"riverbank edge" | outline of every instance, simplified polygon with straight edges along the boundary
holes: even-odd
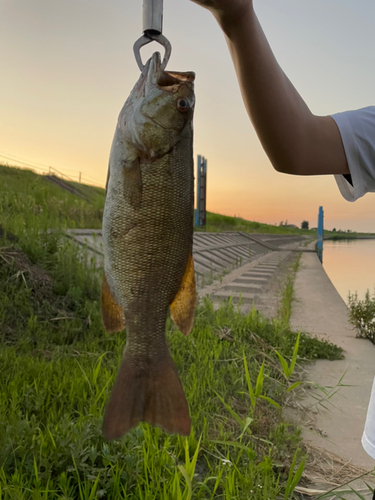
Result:
[[[314,407],[313,418],[314,422],[303,430],[303,437],[312,446],[322,448],[341,457],[355,466],[369,470],[374,469],[374,460],[366,454],[362,447],[361,442],[374,375],[375,346],[368,339],[358,339],[354,329],[349,322],[347,306],[332,283],[315,253],[303,253],[294,284],[295,297],[292,306],[290,325],[293,330],[307,332],[334,343],[344,349],[345,359],[337,361],[319,360],[307,367],[306,380],[322,387],[337,387],[338,384],[342,385],[332,401],[327,402],[327,410],[320,405]],[[303,403],[309,405],[314,401],[309,397]],[[308,247],[316,246],[313,241]]]

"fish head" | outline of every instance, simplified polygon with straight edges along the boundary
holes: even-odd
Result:
[[[119,128],[125,135],[127,140],[136,146],[147,157],[159,157],[165,154],[186,134],[191,134],[192,128],[192,122],[195,102],[194,87],[195,74],[191,72],[170,72],[162,69],[160,53],[156,52],[146,64],[139,80],[133,90],[119,117]]]

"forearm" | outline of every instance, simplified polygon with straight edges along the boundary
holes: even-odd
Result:
[[[313,115],[304,101],[280,67],[274,56],[250,2],[235,22],[222,16],[216,16],[225,34],[237,74],[246,108],[260,140],[271,162],[276,170],[283,172],[302,175],[336,173],[349,173],[345,155],[338,129],[331,117],[318,117]]]

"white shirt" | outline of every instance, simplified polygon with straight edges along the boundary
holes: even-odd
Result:
[[[375,459],[375,378],[373,386],[372,392],[369,404],[366,422],[364,432],[362,438],[362,445],[365,450],[371,457]]]
[[[347,181],[343,175],[334,175],[341,193],[346,200],[352,202],[361,197],[368,192],[375,192],[375,106],[372,106],[353,111],[348,111],[332,115],[339,129],[343,143],[351,177],[352,185]],[[375,459],[375,379],[373,387],[368,409],[366,422],[362,440],[363,447],[370,456]]]
[[[368,192],[375,192],[375,106],[372,106],[353,111],[348,111],[332,115],[339,129],[343,143],[346,156],[352,180],[353,186],[341,175],[334,175],[342,196],[348,201],[353,202]]]

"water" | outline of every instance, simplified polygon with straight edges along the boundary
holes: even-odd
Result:
[[[348,292],[352,294],[357,291],[359,299],[363,299],[368,288],[371,294],[374,292],[375,284],[375,239],[371,240],[364,240],[352,240],[324,241],[323,252],[323,266],[327,274],[335,287],[345,302],[348,303]]]

